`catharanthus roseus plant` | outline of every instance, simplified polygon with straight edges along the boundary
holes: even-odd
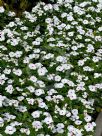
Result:
[[[93,136],[95,127],[96,125],[92,116],[95,109],[94,104],[100,94],[99,100],[101,101],[102,79],[102,43],[101,45],[102,37],[101,33],[102,29],[102,7],[96,0],[80,2],[71,0],[65,1],[59,1],[55,4],[46,4],[40,1],[32,10],[32,12],[28,12],[26,11],[22,14],[22,18],[15,17],[15,21],[10,21],[0,32],[0,102],[0,132],[2,136],[10,135],[19,136],[17,135],[44,136]],[[2,9],[3,13],[0,13],[0,17],[4,15],[6,11]],[[12,19],[13,14],[10,12]]]

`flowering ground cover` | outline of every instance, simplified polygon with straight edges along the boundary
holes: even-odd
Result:
[[[101,102],[102,98],[101,94],[102,86],[102,5],[96,0],[84,1],[78,0],[75,1],[71,0],[66,0],[64,1],[59,1],[55,4],[46,4],[40,1],[32,10],[32,12],[23,12],[21,18],[16,17],[14,12],[9,11],[5,11],[3,7],[0,7],[0,18],[5,24],[0,31],[0,132],[1,136],[6,136],[10,135],[17,136],[24,136],[26,135],[33,136],[93,136],[95,127],[96,126],[95,121],[92,115],[93,115],[96,109],[95,104],[99,105],[101,109]],[[6,22],[7,18],[11,21]]]

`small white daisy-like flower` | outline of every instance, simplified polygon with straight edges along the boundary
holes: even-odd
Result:
[[[43,76],[48,72],[46,68],[45,67],[41,67],[43,68],[38,69],[38,74],[39,76]]]
[[[55,59],[59,62],[63,62],[64,58],[63,56],[59,56]]]
[[[30,135],[30,130],[27,128],[21,128],[20,131],[21,133],[25,133],[26,135]]]
[[[20,69],[16,69],[14,68],[12,72],[16,75],[19,76],[23,75],[22,74],[22,70]]]
[[[77,109],[73,109],[72,112],[73,115],[78,115],[78,110]]]
[[[75,124],[78,125],[82,124],[82,121],[78,120],[77,121],[76,119]]]
[[[90,122],[91,120],[91,116],[87,115],[86,115],[84,119],[85,119],[86,122]]]
[[[32,124],[33,128],[35,128],[35,130],[39,131],[37,130],[42,128],[42,123],[39,121],[33,121]]]
[[[34,76],[32,76],[31,75],[30,80],[35,83],[36,81],[37,83],[37,78]]]
[[[87,123],[85,126],[85,130],[88,132],[93,131],[94,127],[92,123]]]
[[[11,126],[7,126],[5,130],[5,133],[11,135],[15,133],[16,132],[16,128]]]
[[[35,111],[31,114],[33,117],[34,118],[39,118],[41,113],[40,111]]]
[[[54,84],[55,88],[63,88],[64,84],[62,83],[56,83]]]
[[[53,122],[52,117],[46,117],[43,122],[46,122],[44,123],[49,124]]]
[[[96,86],[92,85],[90,85],[88,86],[90,91],[92,92],[96,92],[97,90]]]
[[[63,109],[59,111],[59,115],[60,115],[64,116],[66,113],[66,109]]]
[[[59,82],[61,79],[62,78],[58,75],[57,74],[54,78],[56,82],[57,80]]]
[[[45,93],[43,89],[36,89],[35,91],[35,95],[38,96],[43,95],[41,94],[45,94]]]
[[[70,89],[68,92],[67,98],[68,96],[71,100],[75,100],[77,97],[75,93],[75,90]]]
[[[30,62],[29,67],[31,70],[36,70],[36,68],[35,64],[31,63]]]
[[[0,127],[3,127],[4,126],[4,122],[3,118],[0,117]]]
[[[14,90],[13,86],[12,85],[8,85],[5,89],[8,93],[12,94]]]
[[[78,62],[78,66],[83,66],[84,64],[84,60],[79,60]]]
[[[5,10],[3,6],[0,6],[0,13],[4,13]]]
[[[11,69],[5,68],[3,72],[6,74],[10,74],[11,73]]]

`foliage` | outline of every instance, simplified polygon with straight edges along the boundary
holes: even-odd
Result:
[[[96,104],[100,111],[102,99],[102,92],[101,94],[102,86],[102,43],[101,45],[102,37],[102,7],[96,0],[80,2],[77,0],[73,2],[73,0],[63,1],[59,0],[56,4],[47,4],[40,2],[34,7],[33,7],[31,12],[24,11],[20,18],[16,17],[14,12],[7,11],[2,7],[0,7],[0,18],[6,17],[6,20],[9,19],[7,25],[4,18],[4,26],[0,32],[0,128],[1,126],[0,132],[1,136],[11,135],[18,136],[28,135],[33,136],[53,136],[51,135],[60,136],[93,136],[94,130],[96,125],[94,121],[93,115],[96,109]]]

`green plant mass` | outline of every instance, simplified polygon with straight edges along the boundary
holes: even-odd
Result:
[[[93,136],[96,125],[95,121],[96,113],[101,111],[102,104],[102,5],[96,0],[75,0],[77,1],[71,0],[44,1],[34,1],[35,3],[31,1],[2,1],[4,6],[0,6],[0,136],[27,136],[25,135],[34,136]]]

